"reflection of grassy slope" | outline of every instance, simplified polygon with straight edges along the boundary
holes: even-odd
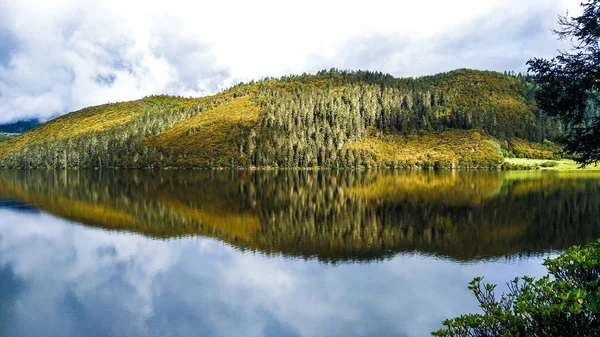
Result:
[[[499,130],[510,130],[514,133],[524,133],[526,124],[522,122],[535,116],[529,106],[532,101],[522,96],[519,88],[520,84],[517,79],[494,72],[482,71],[473,71],[465,69],[459,69],[437,77],[436,88],[446,94],[449,101],[445,108],[453,113],[460,112],[471,113],[473,119],[493,118]],[[502,137],[513,136],[510,134],[497,134]],[[488,130],[493,132],[496,130]]]
[[[547,172],[525,171],[513,171],[507,173],[503,183],[511,196],[525,196],[533,190],[558,190],[562,188],[574,191],[584,192],[588,187],[583,182],[589,179],[595,180],[600,178],[600,172],[594,171],[557,171]]]
[[[162,188],[146,196],[155,200],[170,211],[179,215],[181,219],[188,219],[203,224],[203,229],[200,233],[204,235],[216,236],[221,238],[228,237],[237,240],[244,240],[249,243],[253,234],[260,226],[258,215],[247,208],[248,206],[238,202],[237,198],[222,198],[214,194],[214,186],[208,186],[204,180],[195,184],[188,181],[169,188]],[[235,185],[227,184],[219,184],[218,187],[223,195],[236,195]]]
[[[0,195],[36,205],[46,211],[71,220],[98,227],[136,232],[153,237],[173,237],[185,235],[198,235],[212,237],[241,248],[300,257],[314,257],[328,261],[360,260],[381,258],[405,251],[420,251],[465,260],[484,257],[504,256],[521,252],[559,249],[600,236],[600,185],[597,179],[524,178],[512,172],[448,172],[441,174],[430,172],[320,172],[273,171],[269,172],[177,171],[152,172],[126,171],[84,171],[55,173],[51,171],[5,171],[0,174]]]
[[[136,217],[121,210],[117,210],[107,205],[77,200],[62,196],[48,196],[42,193],[31,193],[17,185],[10,184],[5,180],[0,179],[0,190],[2,194],[21,201],[25,203],[34,205],[48,212],[70,220],[86,224],[110,229],[123,230],[132,230],[140,227],[140,222]]]
[[[501,255],[505,255],[509,252],[518,250],[510,246],[519,241],[527,234],[528,222],[525,218],[502,212],[492,211],[497,214],[486,214],[492,210],[486,206],[498,196],[501,201],[507,192],[503,188],[503,174],[498,172],[479,173],[469,172],[454,172],[445,174],[413,172],[401,172],[400,174],[376,176],[372,182],[347,189],[350,195],[368,200],[368,206],[380,219],[374,220],[393,230],[393,236],[404,249],[446,254],[467,259],[473,256],[487,257]],[[405,214],[398,219],[393,219],[390,228],[384,224],[395,214]],[[535,184],[529,193],[536,193]],[[394,223],[404,224],[394,227]]]
[[[225,167],[233,164],[243,166],[251,166],[251,160],[239,152],[240,148],[246,139],[248,134],[258,119],[260,107],[254,106],[247,95],[246,97],[238,98],[212,109],[180,122],[163,133],[145,140],[145,145],[157,148],[163,152],[173,154],[174,162],[168,163],[169,166],[192,167]]]
[[[499,198],[494,198],[477,208],[449,208],[442,205],[425,205],[421,206],[395,205],[382,201],[375,207],[371,206],[371,212],[378,214],[378,219],[374,221],[381,227],[400,226],[401,231],[393,231],[398,235],[394,238],[395,248],[404,251],[420,251],[465,260],[503,256],[556,249],[563,249],[572,245],[588,242],[600,235],[600,224],[596,216],[600,210],[597,197],[598,193],[587,189],[567,195],[562,195],[559,189],[552,189],[551,193],[545,190],[523,194],[513,194]],[[388,220],[394,212],[405,215]],[[568,203],[560,204],[561,199],[566,199]],[[505,199],[513,199],[509,204]]]
[[[202,235],[214,237],[217,232],[219,238],[226,236],[233,242],[243,239],[247,241],[248,232],[257,225],[257,218],[250,215],[244,214],[227,213],[228,208],[220,209],[211,209],[210,203],[216,200],[210,200],[208,209],[195,209],[173,200],[166,200],[158,194],[157,203],[154,195],[130,200],[122,196],[106,195],[107,190],[101,191],[91,191],[87,194],[80,191],[73,194],[64,182],[56,184],[56,175],[44,178],[55,183],[46,185],[38,180],[37,184],[27,185],[14,184],[14,180],[4,179],[0,174],[0,196],[7,196],[36,206],[45,211],[82,224],[100,227],[113,230],[131,231],[154,237],[176,237],[190,235]],[[167,201],[163,205],[160,199]]]
[[[489,174],[473,174],[466,172],[459,174],[455,172],[444,174],[437,174],[430,172],[423,174],[414,174],[403,172],[392,175],[383,175],[375,179],[374,183],[353,187],[348,189],[349,194],[372,201],[383,200],[398,203],[402,202],[415,204],[424,203],[436,203],[448,206],[475,206],[492,197],[499,192],[502,184],[502,175],[496,171]]]
[[[494,168],[501,164],[503,159],[499,149],[492,140],[481,136],[480,132],[465,130],[449,130],[440,134],[432,133],[422,136],[407,137],[399,135],[392,135],[370,136],[363,140],[349,143],[346,148],[365,152],[370,154],[371,160],[368,164],[373,165],[377,163],[389,166],[411,167],[417,165],[421,167],[429,165],[446,168],[457,167],[486,167]]]

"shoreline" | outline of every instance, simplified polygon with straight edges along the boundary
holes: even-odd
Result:
[[[596,172],[600,173],[600,166],[589,165],[582,169],[574,160],[568,159],[553,160],[548,159],[511,158],[505,158],[503,163],[495,167],[452,167],[454,168],[413,166],[407,167],[371,166],[365,166],[361,165],[353,168],[339,167],[292,167],[294,168],[269,166],[263,167],[215,167],[211,168],[195,167],[154,167],[136,168],[108,167],[102,168],[98,167],[88,168],[71,167],[69,168],[16,168],[0,167],[3,170],[158,170],[181,170],[185,171],[202,170],[215,170],[220,171],[224,170],[247,171],[269,171],[284,170],[307,171],[357,171],[380,170],[397,170],[420,171],[561,171],[584,172]],[[544,166],[544,164],[548,165],[548,163],[556,163],[551,166]]]

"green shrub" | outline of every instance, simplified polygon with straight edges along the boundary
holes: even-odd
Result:
[[[537,159],[560,159],[563,153],[562,148],[553,144],[553,143],[546,140],[544,144],[540,144],[527,141],[522,139],[514,138],[510,142],[511,151],[518,157],[524,158]]]
[[[509,149],[505,149],[503,148],[502,147],[501,152],[503,156],[503,157],[508,158],[515,158],[515,156],[513,152]]]
[[[445,328],[431,333],[436,336],[600,336],[600,240],[583,247],[573,246],[556,258],[545,260],[544,265],[548,268],[549,275],[536,279],[525,276],[508,282],[509,292],[496,300],[494,291],[497,285],[482,283],[482,277],[475,278],[470,284],[469,289],[473,292],[480,304],[483,314],[468,314],[442,322]]]

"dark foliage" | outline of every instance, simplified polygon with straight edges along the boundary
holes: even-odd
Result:
[[[22,133],[34,128],[41,124],[40,123],[37,119],[32,119],[30,120],[19,121],[17,122],[4,124],[0,124],[0,133]]]
[[[539,106],[548,114],[560,117],[566,127],[567,134],[564,140],[570,153],[575,154],[579,163],[585,166],[600,161],[600,112],[598,108],[600,100],[600,2],[593,0],[582,3],[584,11],[583,15],[576,17],[560,16],[559,21],[560,29],[555,32],[559,38],[572,42],[572,48],[570,52],[565,51],[556,57],[550,60],[534,58],[528,62],[529,70],[536,75],[536,81],[540,87],[536,95]]]
[[[557,258],[545,260],[544,264],[549,271],[549,275],[537,280],[530,277],[517,278],[509,283],[509,293],[496,300],[494,292],[495,284],[482,284],[482,277],[475,278],[469,286],[479,301],[484,314],[470,314],[444,321],[446,328],[433,333],[436,336],[563,336],[600,336],[600,240],[583,247],[575,246],[567,250]]]

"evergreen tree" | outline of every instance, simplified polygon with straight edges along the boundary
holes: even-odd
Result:
[[[554,32],[561,38],[572,42],[572,50],[568,52],[562,52],[556,57],[550,60],[534,58],[528,62],[529,70],[536,75],[536,82],[540,86],[536,96],[540,107],[547,113],[559,117],[564,122],[567,132],[566,142],[568,151],[576,155],[578,160],[583,166],[598,162],[600,158],[600,113],[597,108],[600,100],[600,2],[592,0],[582,3],[583,15],[576,17],[561,16],[558,21],[560,29]]]

